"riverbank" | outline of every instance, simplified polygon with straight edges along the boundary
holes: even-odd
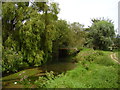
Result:
[[[35,84],[34,86],[34,81],[38,79],[38,78],[42,76],[46,76],[46,72],[48,72],[53,71],[55,76],[56,75],[57,75],[61,73],[65,73],[67,71],[74,69],[76,67],[76,63],[72,63],[74,62],[72,60],[73,56],[68,56],[70,57],[62,58],[65,60],[61,62],[55,62],[48,64],[44,65],[41,67],[32,68],[32,66],[30,69],[26,69],[13,74],[8,75],[4,77],[2,77],[2,84],[3,88],[23,88],[27,85],[22,85],[24,84],[20,83],[20,79],[24,77],[25,76],[27,76],[27,79],[29,79],[31,84],[32,85],[28,88],[35,88],[36,86]],[[23,73],[22,74],[22,75],[19,74]],[[17,84],[14,83],[17,82]]]
[[[76,56],[72,57],[65,58],[64,60],[68,61],[66,62],[57,62],[46,65],[41,68],[41,67],[23,70],[17,73],[4,77],[3,78],[3,88],[26,88],[24,87],[33,88],[117,88],[120,86],[120,82],[118,81],[119,77],[118,71],[120,67],[120,65],[113,61],[110,56],[111,52],[107,51],[101,51],[90,49],[83,49],[83,50],[79,52]],[[20,80],[27,75],[27,78],[21,82],[20,81]],[[75,61],[77,62],[73,62],[73,60]],[[53,72],[50,72],[51,71]],[[21,74],[23,75],[20,75]]]
[[[113,61],[110,56],[111,52],[107,51],[99,51],[89,50],[85,50],[87,51],[80,52],[77,57],[80,60],[77,67],[73,70],[69,71],[64,75],[61,77],[56,78],[45,85],[46,88],[120,88],[120,83],[119,72],[120,65]],[[97,54],[99,55],[96,55]]]

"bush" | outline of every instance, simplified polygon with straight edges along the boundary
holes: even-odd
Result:
[[[84,50],[80,52],[79,52],[75,58],[75,59],[78,63],[78,61],[84,61],[82,60],[87,61],[91,62],[96,60],[98,58],[96,57],[103,56],[105,54],[101,51],[95,51],[91,49],[86,49]]]
[[[46,72],[46,77],[43,76],[39,77],[39,79],[35,81],[35,85],[36,85],[41,88],[45,87],[45,84],[49,83],[49,82],[55,78],[54,74],[53,73],[55,72],[51,71],[50,72]]]
[[[54,72],[52,71],[49,72],[46,72],[46,76],[45,77],[43,76],[39,77],[39,79],[34,82],[35,85],[40,88],[45,88],[47,84],[48,85],[52,83],[53,82],[54,82],[55,79],[65,76],[64,75],[63,73],[56,76],[54,76]]]

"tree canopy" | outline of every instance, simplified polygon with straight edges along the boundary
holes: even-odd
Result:
[[[89,38],[89,42],[91,42],[91,46],[96,49],[107,50],[108,50],[109,47],[113,44],[114,44],[113,39],[115,37],[114,26],[112,22],[107,20],[102,19],[104,20],[97,19],[96,20],[92,20],[93,22],[92,26],[90,28],[90,32],[88,36]]]

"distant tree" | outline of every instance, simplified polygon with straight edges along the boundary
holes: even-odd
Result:
[[[71,33],[69,37],[70,39],[70,46],[73,47],[82,47],[84,45],[85,41],[85,35],[86,37],[85,29],[83,27],[85,26],[77,22],[75,22],[71,24],[70,27],[70,32],[71,30],[70,34]]]
[[[113,43],[113,39],[115,35],[114,26],[112,22],[110,21],[112,20],[108,20],[102,19],[104,20],[99,19],[95,19],[91,21],[93,21],[91,28],[90,26],[90,29],[88,37],[89,38],[88,41],[92,48],[93,47],[95,49],[108,50],[109,46],[111,46]]]

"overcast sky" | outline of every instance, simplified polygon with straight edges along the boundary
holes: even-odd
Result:
[[[85,27],[90,26],[91,24],[91,18],[96,18],[103,17],[108,18],[114,21],[115,29],[118,29],[118,3],[120,0],[51,0],[59,3],[60,10],[61,8],[59,15],[58,14],[59,19],[63,19],[69,21],[70,23],[74,22],[78,22],[85,25]]]

